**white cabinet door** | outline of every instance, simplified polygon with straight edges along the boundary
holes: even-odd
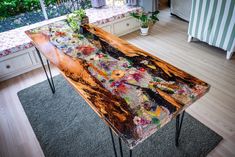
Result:
[[[34,63],[35,65],[35,60],[31,53],[34,53],[32,52],[27,52],[29,53],[24,53],[17,56],[15,56],[11,58],[9,58],[0,62],[0,77],[5,75],[8,74],[16,72],[22,69],[24,69],[33,65]]]
[[[116,35],[120,35],[118,36],[132,32],[133,30],[137,30],[138,29],[140,24],[139,23],[137,20],[131,17],[129,18],[128,18],[124,20],[117,22],[113,24],[114,29],[112,30],[115,32],[112,32]]]

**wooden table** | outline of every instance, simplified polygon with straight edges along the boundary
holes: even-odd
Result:
[[[178,141],[183,120],[184,110],[208,91],[210,86],[203,81],[177,68],[158,58],[95,26],[91,25],[82,26],[79,33],[74,32],[65,21],[60,21],[55,23],[27,31],[26,34],[31,38],[37,49],[39,56],[42,62],[40,53],[42,53],[46,58],[51,63],[58,68],[64,77],[86,101],[89,105],[106,123],[119,137],[120,150],[122,155],[122,151],[121,140],[127,144],[130,150],[130,157],[132,154],[132,149],[159,129],[176,117],[176,146],[178,146]],[[53,93],[55,89],[48,62],[49,76],[43,63],[42,63],[44,69]],[[116,156],[116,148],[113,139],[112,131],[110,131],[112,139],[115,156]]]

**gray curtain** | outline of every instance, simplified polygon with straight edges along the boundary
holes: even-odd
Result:
[[[127,5],[136,6],[137,4],[137,0],[126,0]]]

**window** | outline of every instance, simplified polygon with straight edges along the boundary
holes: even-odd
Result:
[[[46,17],[51,18],[53,18],[64,15],[78,8],[87,8],[91,7],[91,3],[90,0],[72,0],[73,3],[71,3],[71,0],[0,0],[0,32],[8,31],[9,30],[39,22],[45,20]],[[46,7],[43,7],[45,11],[45,15],[42,8],[42,4]]]
[[[0,32],[2,32],[6,31],[27,25],[28,25],[42,21],[48,18],[48,19],[53,18],[67,14],[70,12],[79,8],[85,8],[83,9],[90,8],[91,6],[91,0],[0,0]],[[120,6],[125,4],[125,0],[106,0],[106,4],[110,6]]]
[[[27,25],[38,22],[44,20],[44,17],[40,9],[40,5],[39,0],[1,0],[0,3],[0,32],[6,31],[12,29],[26,25]]]

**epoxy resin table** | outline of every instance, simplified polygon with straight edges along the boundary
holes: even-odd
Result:
[[[206,93],[209,89],[209,85],[201,80],[173,66],[158,58],[99,28],[92,25],[86,25],[81,27],[80,33],[75,33],[64,20],[55,23],[27,31],[27,35],[31,38],[38,50],[38,54],[42,53],[47,59],[61,71],[61,73],[86,101],[90,106],[123,141],[132,149],[139,143],[151,135],[185,110],[191,104]],[[55,92],[53,81],[47,74],[49,83],[53,92]],[[175,132],[179,134],[182,121],[177,120],[178,125]]]

